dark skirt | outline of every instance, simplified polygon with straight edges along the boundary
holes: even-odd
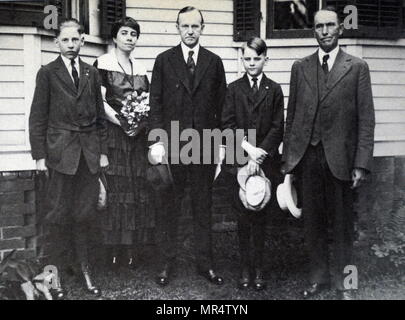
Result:
[[[149,185],[146,180],[145,174],[148,163],[147,154],[148,150],[146,140],[147,139],[145,130],[134,137],[128,137],[121,128],[108,122],[108,149],[109,167],[106,174],[108,189],[108,207],[103,214],[102,227],[105,244],[114,245],[130,245],[138,243],[144,244],[153,240],[153,232],[155,224],[155,210],[152,198],[153,193]]]

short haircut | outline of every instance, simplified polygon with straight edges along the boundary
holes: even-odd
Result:
[[[255,51],[257,54],[258,55],[264,54],[266,57],[267,53],[267,46],[264,40],[258,37],[251,37],[247,42],[243,44],[242,49],[242,53],[244,54],[245,49],[248,48],[249,48]]]
[[[204,19],[201,10],[198,9],[192,6],[187,6],[183,8],[178,12],[176,23],[179,24],[179,18],[180,14],[192,11],[198,11],[200,13],[201,19],[201,25],[205,24],[204,23]]]
[[[111,37],[115,39],[121,27],[128,27],[134,29],[137,33],[137,38],[139,38],[140,34],[140,26],[136,20],[130,17],[125,17],[116,21],[113,25],[111,29]]]
[[[60,34],[63,28],[70,27],[77,27],[77,29],[80,35],[84,33],[84,29],[83,27],[77,19],[71,18],[66,18],[68,19],[63,19],[59,21],[57,29],[55,30],[55,34],[57,38]]]
[[[318,12],[323,11],[327,11],[334,12],[337,16],[338,24],[342,23],[341,22],[340,16],[338,11],[336,7],[331,5],[329,5],[319,10],[314,13],[313,19],[314,25],[315,23],[315,16],[316,16]]]

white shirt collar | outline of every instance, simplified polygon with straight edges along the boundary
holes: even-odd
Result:
[[[72,73],[71,60],[67,58],[62,55],[61,56],[61,57],[68,71],[72,78],[73,79]],[[74,59],[75,63],[75,67],[78,73],[79,79],[80,77],[80,71],[79,56],[78,56]]]
[[[257,80],[257,85],[259,89],[260,87],[261,81],[263,77],[263,72],[259,75],[255,77],[259,80]],[[253,82],[253,77],[246,73],[248,77],[250,83],[250,87],[252,88],[254,83]]]
[[[321,48],[319,48],[318,53],[319,61],[322,66],[323,61],[323,57],[328,54],[330,57],[327,62],[329,71],[331,70],[335,62],[340,49],[340,48],[339,44],[337,47],[328,53],[327,53]]]
[[[181,43],[181,47],[184,59],[187,64],[188,57],[189,55],[189,51],[191,51],[191,49],[194,53],[193,56],[192,56],[196,65],[197,65],[198,56],[200,47],[200,45],[198,42],[197,45],[195,47],[191,48],[190,48],[187,46],[182,42]]]

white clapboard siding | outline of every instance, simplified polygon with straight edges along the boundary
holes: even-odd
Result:
[[[163,8],[155,7],[150,6],[150,8],[141,8],[137,6],[136,1],[129,1],[134,3],[133,6],[127,5],[127,15],[133,17],[137,20],[142,21],[149,21],[166,22],[171,23],[176,22],[178,11],[183,7],[173,3],[174,8],[172,9]],[[233,13],[231,9],[229,12],[207,11],[203,11],[204,19],[205,23],[210,24],[214,23],[221,24],[226,24],[231,25],[233,22]],[[218,4],[223,0],[217,0]],[[192,1],[188,1],[191,3]]]
[[[374,148],[374,156],[378,157],[385,156],[392,156],[405,155],[405,144],[403,141],[405,140],[405,136],[402,136],[402,141],[386,141],[382,142],[376,141]]]
[[[405,110],[405,102],[403,98],[391,97],[374,97],[374,101],[375,109],[378,110]]]
[[[0,66],[23,66],[24,64],[23,54],[23,50],[15,49],[4,49],[0,47]]]
[[[14,146],[25,145],[26,141],[25,140],[25,130],[16,131],[10,130],[12,131],[4,130],[4,131],[0,129],[0,146]],[[0,164],[1,165],[3,165],[3,163]]]
[[[24,96],[24,82],[1,82],[0,85],[0,98],[23,98]]]
[[[24,130],[25,128],[25,115],[23,114],[0,114],[0,126],[1,130],[5,131],[9,131]]]
[[[23,97],[17,98],[1,98],[0,96],[0,115],[3,114],[24,114],[25,112],[24,99]]]
[[[375,138],[376,142],[374,155],[378,156],[401,155],[405,155],[405,48],[397,46],[389,46],[385,47],[379,46],[363,46],[362,51],[363,57],[369,65],[370,69],[376,113],[376,121]]]
[[[405,72],[405,59],[395,59],[387,58],[383,57],[385,58],[365,58],[369,65],[370,71],[381,71],[400,72]]]
[[[24,67],[22,66],[9,66],[3,65],[1,66],[0,67],[0,83],[5,82],[14,82],[18,81],[23,82],[24,80]]]
[[[228,12],[232,12],[233,8],[233,0],[162,0],[126,0],[127,8],[135,7],[142,8],[150,8],[173,9],[177,10],[187,6],[193,6],[203,11]]]
[[[1,37],[1,44],[0,48],[3,49],[12,49],[23,50],[23,36],[21,35],[6,34],[2,34]],[[0,62],[1,64],[1,59]]]
[[[222,58],[226,74],[226,79],[228,83],[237,79],[239,70],[237,61],[238,53],[238,49],[233,47],[233,0],[167,0],[163,1],[157,0],[127,0],[127,16],[133,17],[140,23],[141,31],[141,35],[138,41],[134,54],[135,58],[139,59],[143,62],[147,69],[150,78],[156,56],[162,52],[180,43],[180,39],[176,26],[176,22],[178,11],[185,6],[194,6],[202,10],[205,22],[205,28],[200,41],[202,45],[218,55]]]

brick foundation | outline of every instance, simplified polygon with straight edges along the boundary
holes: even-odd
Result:
[[[4,172],[0,173],[0,257],[2,260],[6,253],[14,249],[18,250],[17,256],[27,258],[32,258],[36,256],[36,244],[35,237],[37,233],[36,223],[35,188],[35,184],[32,172],[28,171],[22,172]]]

